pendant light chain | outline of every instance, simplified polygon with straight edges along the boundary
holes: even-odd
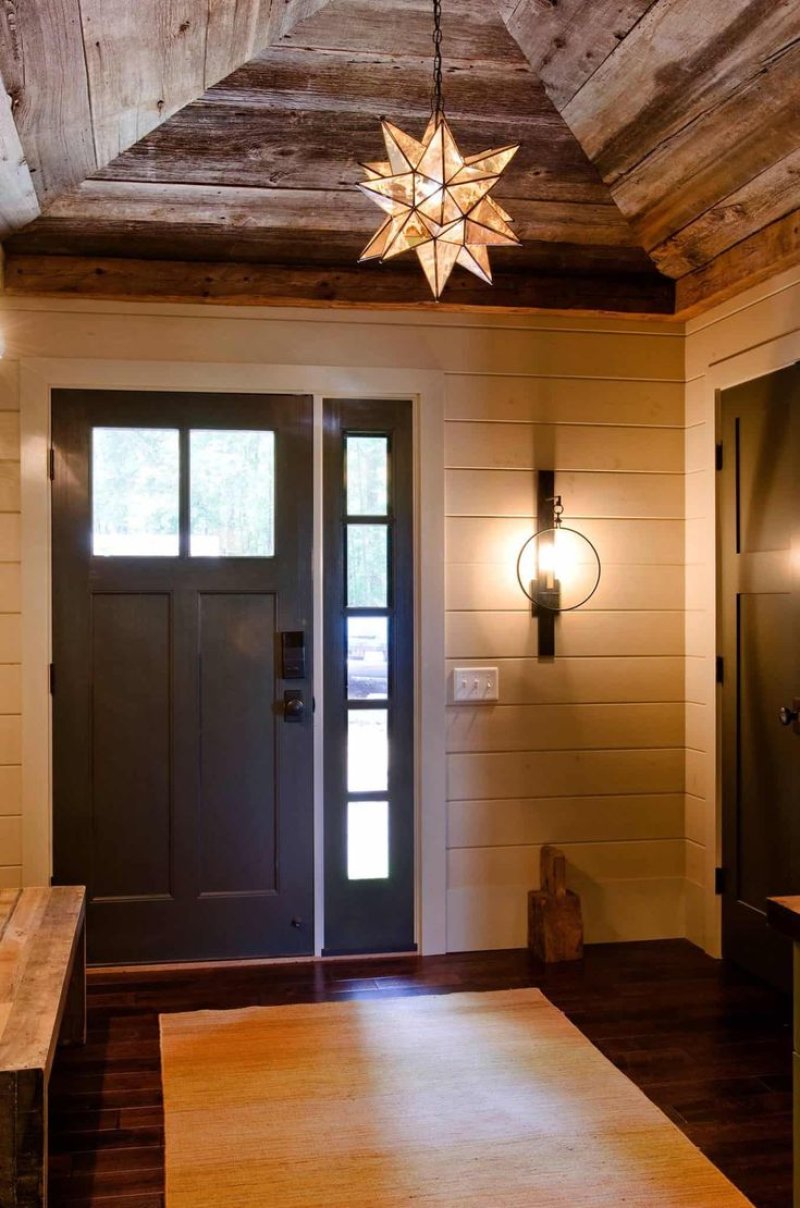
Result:
[[[442,59],[441,0],[433,0],[434,30],[433,34],[434,56],[433,83],[431,106],[432,117],[444,116]]]

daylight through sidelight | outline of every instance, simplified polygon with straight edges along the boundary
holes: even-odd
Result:
[[[392,258],[408,250],[415,250],[435,298],[439,298],[456,263],[490,284],[492,279],[489,255],[490,246],[518,245],[520,241],[509,225],[512,219],[489,194],[520,146],[510,145],[463,157],[445,116],[442,89],[441,0],[433,0],[434,30],[434,79],[430,121],[420,142],[385,119],[381,123],[389,161],[362,164],[368,179],[358,187],[389,215],[361,254],[360,261]]]

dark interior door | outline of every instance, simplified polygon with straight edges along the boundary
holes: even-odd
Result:
[[[722,632],[724,661],[722,700],[723,726],[723,851],[726,879],[723,906],[724,955],[774,984],[788,989],[791,981],[791,943],[765,925],[765,904],[767,896],[800,893],[800,727],[792,714],[800,705],[800,380],[800,367],[796,366],[725,391],[722,397],[723,456],[720,498]]]
[[[84,884],[89,888],[88,945],[93,962],[132,962],[310,953],[313,949],[312,654],[312,401],[302,397],[62,391],[53,397],[54,881]]]

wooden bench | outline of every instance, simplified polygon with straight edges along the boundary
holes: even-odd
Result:
[[[47,1119],[48,1083],[57,1042],[83,1043],[85,1039],[85,890],[77,886],[0,891],[0,1208],[42,1208],[47,1202]]]

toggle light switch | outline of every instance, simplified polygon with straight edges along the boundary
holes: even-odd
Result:
[[[495,667],[461,667],[454,669],[452,697],[454,703],[466,703],[473,704],[498,702],[499,698],[499,669]]]

